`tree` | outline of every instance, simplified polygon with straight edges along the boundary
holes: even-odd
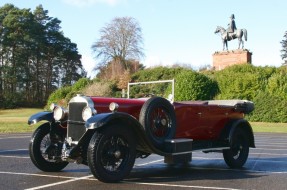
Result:
[[[128,60],[137,60],[144,56],[143,52],[142,44],[143,46],[143,41],[141,29],[138,23],[134,18],[128,17],[117,17],[100,30],[101,36],[99,40],[95,42],[92,46],[92,50],[96,53],[96,58],[101,59],[100,65],[97,69],[104,67],[109,63],[112,62],[122,65],[125,70],[128,70],[130,65]]]
[[[32,105],[43,105],[46,101],[48,97],[54,90],[62,85],[70,85],[74,83],[79,79],[86,76],[86,72],[84,70],[80,60],[81,56],[78,52],[77,45],[71,42],[72,41],[64,36],[60,26],[61,21],[56,18],[48,17],[48,11],[43,9],[42,5],[37,6],[34,12],[29,9],[20,9],[11,4],[7,4],[0,8],[0,107],[4,107]],[[14,105],[15,100],[17,101]],[[13,100],[13,105],[11,104]]]
[[[283,61],[286,57],[287,59],[287,30],[284,35],[284,37],[285,39],[280,42],[282,45],[281,56]]]

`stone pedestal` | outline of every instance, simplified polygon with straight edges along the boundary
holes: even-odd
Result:
[[[229,51],[225,51],[215,52],[213,55],[213,68],[216,70],[221,70],[225,68],[226,67],[237,64],[247,64],[247,63],[251,64],[252,62],[252,53],[247,50],[233,50]]]

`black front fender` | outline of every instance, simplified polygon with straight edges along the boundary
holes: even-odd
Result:
[[[30,125],[38,123],[39,121],[46,120],[49,122],[53,122],[54,120],[53,116],[53,112],[50,112],[46,111],[44,112],[40,112],[35,114],[31,116],[30,117],[28,120],[28,124]]]
[[[167,153],[163,152],[155,147],[154,146],[147,138],[145,131],[143,127],[136,118],[126,113],[120,112],[114,112],[112,113],[107,113],[97,114],[86,121],[85,126],[85,127],[90,130],[87,131],[94,130],[95,130],[99,129],[103,127],[108,127],[110,123],[111,124],[119,124],[119,126],[129,127],[128,128],[133,131],[136,136],[137,142],[139,146],[137,147],[144,152],[151,153],[155,153],[163,156],[165,155],[169,155],[169,153]]]
[[[119,112],[114,112],[112,113],[107,113],[97,114],[94,116],[90,118],[86,121],[85,126],[88,129],[96,129],[102,127],[110,122],[114,121],[115,120],[121,120],[128,121],[132,122],[132,123],[137,125],[139,124],[137,120],[130,115],[125,113]]]

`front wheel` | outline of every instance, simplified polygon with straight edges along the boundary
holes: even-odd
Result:
[[[34,165],[38,168],[43,171],[50,172],[56,172],[61,170],[67,166],[68,162],[63,161],[59,159],[54,158],[59,157],[59,153],[61,150],[61,146],[60,148],[58,144],[52,144],[50,138],[49,131],[50,133],[50,124],[48,123],[44,123],[37,128],[33,134],[29,145],[29,151],[30,157]]]
[[[238,127],[234,133],[234,134],[232,137],[231,145],[230,149],[224,150],[223,151],[223,156],[226,163],[230,168],[241,168],[245,163],[248,157],[249,151],[249,143],[248,136],[242,129]]]
[[[108,127],[99,132],[95,132],[89,144],[88,151],[88,164],[94,176],[99,180],[103,182],[116,182],[120,181],[126,177],[130,172],[133,167],[135,161],[136,155],[136,143],[135,138],[132,132],[126,128],[115,125]]]

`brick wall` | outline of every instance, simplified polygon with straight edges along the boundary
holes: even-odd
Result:
[[[230,51],[226,51],[216,52],[213,54],[213,68],[216,70],[221,70],[228,66],[230,66],[236,64],[241,64],[252,63],[252,53],[247,50],[234,50]]]

